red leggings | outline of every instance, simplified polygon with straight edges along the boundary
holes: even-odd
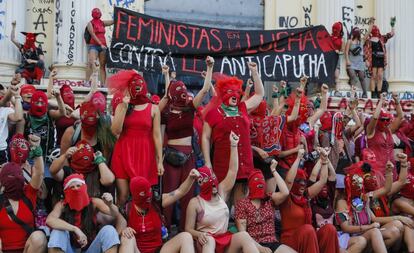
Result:
[[[37,81],[39,84],[42,77],[43,77],[44,71],[40,68],[36,66],[33,72],[24,69],[22,73],[21,72],[22,77],[26,79],[28,83],[32,83],[33,81]]]

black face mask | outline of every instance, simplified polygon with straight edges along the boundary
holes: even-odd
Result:
[[[24,111],[29,111],[31,107],[31,104],[29,102],[23,101],[22,102],[22,107]]]

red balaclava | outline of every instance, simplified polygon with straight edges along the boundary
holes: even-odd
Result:
[[[267,104],[266,100],[263,99],[257,108],[250,113],[252,116],[261,117],[259,118],[264,118],[266,116],[267,112]]]
[[[375,37],[379,38],[381,36],[380,31],[378,27],[379,26],[373,25],[371,32],[371,37]]]
[[[32,95],[36,92],[36,88],[32,85],[28,84],[24,84],[23,86],[22,84],[20,95],[23,96],[27,95],[34,96]]]
[[[24,185],[24,178],[22,170],[20,165],[16,163],[10,162],[5,164],[0,172],[0,181],[1,187],[4,187],[3,194],[6,199],[18,200],[22,198],[24,193],[23,189]]]
[[[23,135],[18,133],[13,136],[10,142],[10,150],[11,162],[19,164],[24,164],[29,156],[29,149],[30,145],[28,141],[25,139]]]
[[[237,106],[240,102],[242,94],[242,85],[243,81],[235,77],[230,77],[222,75],[224,76],[221,77],[217,79],[219,80],[216,80],[216,86],[218,93],[218,95],[221,99],[222,103],[226,105],[226,106],[230,106],[229,100],[232,98],[236,99]]]
[[[81,123],[82,129],[87,136],[89,137],[93,137],[96,133],[97,125],[99,117],[98,111],[94,105],[90,101],[82,104],[80,108],[80,113]]]
[[[152,103],[156,105],[158,105],[161,99],[160,98],[158,95],[152,95],[151,98]]]
[[[381,110],[376,127],[380,132],[384,132],[387,129],[391,122],[393,117],[392,114],[385,112],[387,111]]]
[[[83,175],[74,173],[76,174],[72,174],[65,179],[63,185],[64,189],[64,204],[68,204],[70,208],[70,209],[75,210],[79,212],[80,211],[89,205],[90,201],[90,198],[88,194],[87,189]],[[73,183],[81,183],[81,187],[77,189],[71,189],[70,185]]]
[[[130,98],[130,103],[134,105],[138,105],[143,104],[151,102],[150,101],[147,96],[148,91],[147,89],[147,85],[144,79],[141,75],[137,74],[136,74],[129,83],[128,85],[128,89],[131,99]]]
[[[72,89],[69,85],[65,84],[61,86],[60,91],[61,96],[63,101],[66,105],[68,105],[72,108],[74,108],[75,102],[75,98],[74,93]]]
[[[130,186],[130,190],[134,204],[139,207],[146,210],[150,207],[152,200],[152,196],[151,185],[148,180],[143,177],[137,177],[131,178]]]
[[[106,107],[106,99],[105,95],[98,91],[92,94],[91,101],[92,103],[98,111],[102,114],[104,114]]]
[[[212,170],[206,166],[204,166],[198,169],[200,175],[198,178],[198,183],[200,187],[200,196],[204,199],[208,201],[210,201],[212,197],[212,193],[213,187],[214,187],[218,188],[218,184],[219,184],[218,180],[216,176]]]
[[[357,39],[359,40],[361,39],[361,35],[360,30],[358,27],[354,27],[351,31],[352,37]]]
[[[378,189],[378,181],[375,175],[372,175],[372,173],[368,173],[364,174],[364,189],[368,192],[374,191]]]
[[[168,88],[168,96],[171,102],[172,106],[177,107],[187,107],[190,101],[188,94],[187,89],[185,85],[182,81],[177,81],[175,80],[170,82],[170,84]]]
[[[353,175],[348,175],[348,180],[350,180],[349,184],[350,188],[350,192],[351,196],[352,199],[357,197],[361,197],[361,195],[364,191],[364,182],[363,177],[359,174],[351,174]]]
[[[291,200],[296,204],[300,206],[304,209],[305,215],[305,223],[307,224],[311,224],[312,220],[312,212],[308,202],[308,199],[300,192],[300,188],[307,185],[307,175],[305,171],[301,169],[298,169],[297,172],[296,177],[291,189]]]
[[[27,50],[32,49],[34,52],[36,49],[36,44],[35,46],[36,39],[36,35],[37,37],[38,33],[34,33],[20,32],[26,37],[25,44],[23,46],[24,49]]]
[[[114,115],[117,107],[121,102],[122,104],[123,98],[124,96],[122,92],[118,91],[113,95],[112,101],[111,99],[112,115]]]
[[[335,49],[340,51],[342,49],[342,45],[343,39],[342,41],[343,33],[343,27],[341,22],[337,22],[333,24],[332,29],[332,33],[331,38],[334,45]]]
[[[77,150],[72,156],[70,162],[70,166],[76,173],[85,174],[92,172],[95,167],[94,162],[94,150],[92,146],[86,141],[84,140],[80,140],[76,145]]]
[[[99,8],[94,8],[91,13],[93,19],[100,19],[102,15],[102,14]]]
[[[376,161],[376,156],[374,152],[370,149],[369,148],[365,148],[362,152],[362,160],[365,161]]]
[[[266,184],[265,179],[261,171],[256,169],[251,172],[251,173],[248,179],[248,183],[249,193],[248,197],[251,199],[263,199],[266,195],[265,188]]]
[[[35,91],[32,96],[30,110],[29,109],[29,114],[32,115],[36,117],[42,117],[47,113],[48,101],[47,94],[42,91]]]

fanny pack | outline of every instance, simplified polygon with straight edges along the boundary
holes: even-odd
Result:
[[[360,46],[355,47],[354,49],[350,50],[353,55],[356,56],[360,55],[360,53],[362,49],[362,47]]]
[[[164,150],[164,157],[167,163],[168,163],[173,166],[178,167],[183,166],[189,159],[192,153],[192,152],[189,154],[185,154],[185,153],[178,150],[169,146],[166,146]]]

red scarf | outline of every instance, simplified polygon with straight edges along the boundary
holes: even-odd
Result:
[[[70,209],[74,210],[79,212],[89,205],[90,201],[90,198],[87,192],[87,188],[83,175],[79,174],[72,174],[66,178],[63,185],[64,187],[64,199],[63,203],[69,205]],[[74,185],[79,185],[80,183],[80,187],[77,189],[72,189],[73,184]]]
[[[307,176],[305,171],[301,169],[299,169],[298,168],[296,177],[292,187],[290,196],[292,201],[297,205],[303,208],[305,213],[305,224],[312,224],[312,211],[310,207],[308,198],[304,195],[306,193],[306,189],[304,194],[300,192],[300,187],[301,189],[304,185],[306,187]]]

